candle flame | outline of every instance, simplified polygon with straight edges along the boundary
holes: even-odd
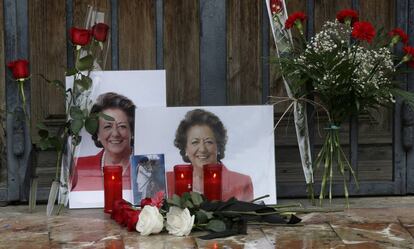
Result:
[[[115,180],[115,178],[113,174],[112,176],[112,180]]]
[[[183,179],[184,178],[184,174],[182,172],[181,174],[181,178]]]
[[[213,175],[213,178],[216,178],[217,176],[215,172]]]

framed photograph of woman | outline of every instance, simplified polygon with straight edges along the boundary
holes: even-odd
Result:
[[[92,73],[93,84],[92,91],[89,98],[92,102],[91,113],[103,113],[113,118],[113,120],[99,119],[97,131],[93,134],[89,134],[85,130],[81,131],[82,140],[75,152],[74,166],[70,178],[69,208],[96,208],[103,207],[104,203],[103,182],[103,170],[106,165],[122,165],[122,172],[123,198],[132,202],[131,179],[131,161],[133,157],[133,149],[134,141],[138,137],[134,134],[135,110],[137,106],[166,106],[165,71],[151,70],[153,71],[101,71]]]
[[[141,121],[135,123],[136,135],[142,139],[135,140],[134,150],[136,155],[160,153],[164,154],[165,159],[167,192],[170,197],[175,192],[174,165],[188,165],[193,173],[192,190],[203,193],[204,189],[203,166],[209,164],[220,165],[222,177],[221,186],[222,192],[220,197],[224,200],[234,197],[248,202],[257,197],[268,194],[269,198],[265,199],[266,203],[276,203],[276,187],[273,120],[273,106],[209,106],[207,107],[169,107],[165,108],[149,107],[137,107],[136,112],[136,119]]]

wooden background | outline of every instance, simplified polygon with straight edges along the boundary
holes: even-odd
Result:
[[[269,95],[278,96],[285,95],[277,70],[268,63],[269,56],[275,56],[275,50],[270,32],[264,0],[94,0],[0,0],[0,25],[4,27],[9,36],[4,37],[3,29],[0,30],[0,74],[5,75],[5,62],[26,55],[30,62],[32,77],[28,91],[31,97],[31,108],[32,126],[41,121],[52,127],[63,121],[63,97],[52,87],[47,85],[37,74],[43,74],[49,77],[64,80],[65,68],[73,62],[70,45],[67,41],[67,29],[71,26],[83,27],[87,6],[93,5],[106,13],[105,22],[112,26],[109,57],[106,70],[166,69],[167,75],[167,106],[182,106],[211,104],[224,105],[266,104]],[[353,131],[359,133],[358,139],[351,133],[347,124],[341,131],[341,138],[347,150],[357,152],[351,159],[358,161],[357,169],[360,180],[364,182],[391,182],[388,188],[369,189],[353,194],[387,194],[404,193],[401,187],[396,188],[392,183],[396,181],[393,159],[395,154],[393,130],[393,111],[383,110],[374,120],[367,115],[359,116],[359,127]],[[398,21],[407,29],[408,11],[403,8],[409,1],[385,0],[286,0],[288,12],[305,11],[309,16],[307,30],[309,35],[318,31],[324,21],[333,20],[338,10],[352,7],[360,11],[361,19],[373,21],[377,27],[382,26],[387,30],[393,28],[397,19],[395,12],[407,13]],[[278,196],[296,196],[305,195],[305,187],[297,149],[292,116],[282,121],[275,134]],[[54,170],[53,152],[41,152],[37,160],[37,172],[40,178],[40,187],[49,187]],[[12,31],[4,22],[2,10],[9,11],[12,4],[27,7],[27,18],[19,24],[19,16],[15,16],[17,23]],[[225,20],[217,26],[226,34],[217,38],[218,48],[226,53],[216,52],[214,46],[205,36],[208,32],[207,26],[220,19]],[[323,131],[323,123],[315,123],[312,128],[315,152],[322,142],[318,130]],[[5,77],[0,77],[0,108],[6,104],[5,90],[7,84],[14,84]],[[1,165],[0,189],[6,187],[7,171],[5,165]],[[275,106],[275,121],[279,118],[285,106]],[[208,66],[203,62],[210,54],[217,55],[219,60],[210,60]],[[15,38],[22,32],[27,35],[27,41]],[[216,63],[222,65],[219,70],[209,70]],[[209,82],[205,80],[216,76],[222,80]],[[3,40],[13,45],[4,46]],[[316,120],[314,113],[311,120]],[[37,139],[34,134],[33,141]]]

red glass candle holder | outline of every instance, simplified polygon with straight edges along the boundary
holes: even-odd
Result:
[[[107,166],[103,167],[104,177],[104,212],[106,213],[110,213],[112,212],[113,204],[115,200],[122,199],[122,166],[116,165],[112,166]]]
[[[204,196],[209,200],[221,200],[222,198],[222,165],[220,164],[208,164],[203,166],[204,190]]]
[[[183,193],[192,191],[193,185],[193,167],[190,165],[175,165],[174,168],[175,191],[175,194],[181,196]]]

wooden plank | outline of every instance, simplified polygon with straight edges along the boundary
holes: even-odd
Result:
[[[164,46],[163,42],[164,38],[164,1],[162,0],[156,0],[156,68],[159,69],[163,69],[164,67],[164,55],[163,50]]]
[[[404,9],[406,1],[398,0],[396,1],[398,11],[397,12],[397,26],[406,30],[410,38],[414,36],[414,29],[413,25],[409,25],[405,23],[403,23],[404,19],[404,14],[406,14],[409,20],[413,20],[414,16],[414,5],[412,4],[409,5],[408,12],[402,12],[407,9]],[[407,182],[406,187],[407,185],[407,193],[414,194],[414,149],[407,152],[407,158],[406,156],[407,164],[407,177],[406,175]],[[407,88],[410,92],[414,92],[414,73],[411,71],[407,76]],[[399,50],[400,54],[403,51]],[[402,141],[395,141],[400,143]],[[412,40],[411,43],[412,45]]]
[[[257,104],[261,103],[261,82],[262,78],[261,71],[261,32],[262,6],[261,1],[257,0],[240,1],[236,0],[228,0],[228,7],[227,32],[228,35],[227,42],[227,53],[228,59],[227,64],[228,104]]]
[[[99,12],[104,12],[104,22],[111,27],[111,0],[73,0],[73,26],[77,27],[88,28],[86,25],[88,10],[90,8]],[[104,47],[104,51],[102,56],[106,58],[106,61],[104,69],[109,71],[111,68],[111,60],[110,37],[109,38]],[[91,26],[96,22],[93,20]]]
[[[200,101],[200,57],[199,53],[200,43],[200,28],[199,5],[199,1],[191,0],[166,0],[164,3],[164,63],[167,74],[167,104],[171,106],[199,105]]]
[[[35,0],[29,2],[29,35],[31,71],[32,75],[42,74],[51,79],[56,79],[64,81],[66,65],[66,31],[65,8],[65,0]],[[35,128],[37,123],[44,122],[50,124],[61,121],[64,117],[64,99],[62,93],[57,90],[55,86],[48,85],[44,80],[39,77],[32,77],[31,82],[31,96],[34,96],[31,100],[32,134],[37,134]],[[33,137],[36,143],[37,138]]]
[[[117,3],[119,4],[118,21],[119,53],[119,68],[122,70],[141,70],[156,69],[156,30],[155,7],[155,1],[149,0],[136,0],[132,1],[126,0],[121,0]]]
[[[0,78],[0,188],[7,186],[7,169],[6,152],[5,148],[6,144],[6,138],[5,134],[6,124],[6,98],[5,91],[6,93],[5,82],[5,69],[4,36],[4,29],[2,28],[0,30],[0,75],[4,76]],[[0,27],[4,26],[3,4],[3,0],[0,0]],[[7,199],[0,196],[0,201]]]
[[[226,88],[227,84],[226,71],[226,2],[221,0],[200,0],[200,13],[201,23],[200,46],[200,79],[201,97],[200,101],[201,105],[226,105]]]

